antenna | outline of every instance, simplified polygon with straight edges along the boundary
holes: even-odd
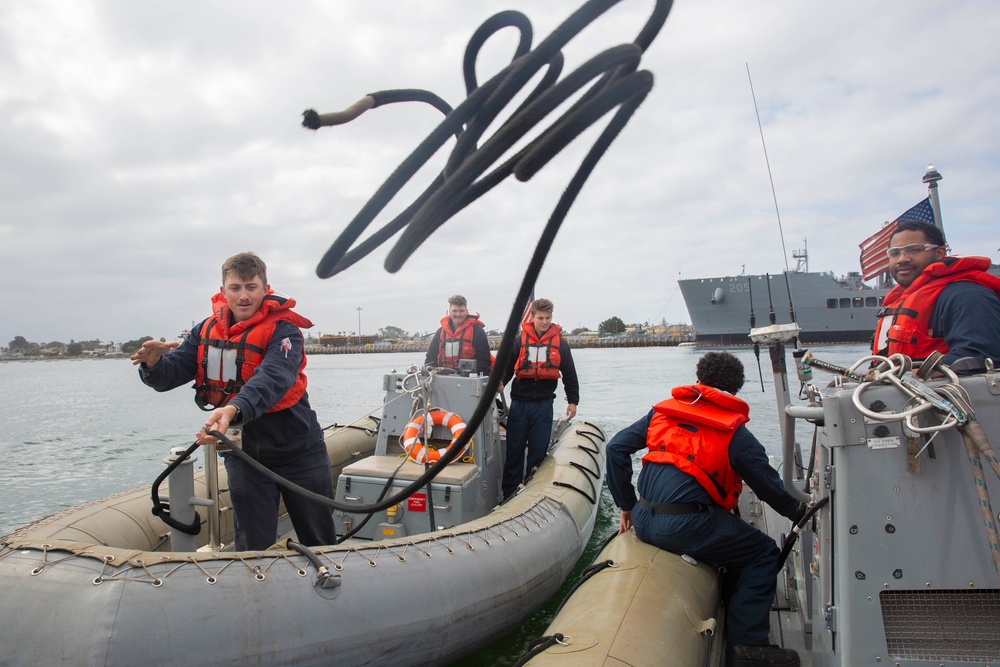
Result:
[[[773,197],[781,242],[782,254],[785,265],[785,281],[789,302],[790,322],[795,323],[796,319],[788,275],[789,271],[789,266],[788,262],[778,204],[763,133],[748,63],[746,63],[747,74],[750,87],[763,150]],[[768,274],[768,296],[770,307],[769,318],[772,325],[776,321],[770,289],[770,278]],[[802,256],[795,255],[801,264],[803,257],[807,263],[807,250],[804,250]],[[796,348],[799,342],[796,338]],[[805,270],[808,271],[808,263]]]
[[[752,280],[748,277],[747,283],[748,291],[748,295],[750,303],[750,312],[749,323],[752,331],[756,326],[756,319],[753,308],[752,289]],[[759,343],[755,340],[753,344],[753,349],[754,355],[757,361],[759,375],[762,392],[765,392],[760,361],[760,348]]]
[[[746,66],[752,97],[763,149],[776,212],[781,243],[782,253],[784,260],[786,273],[789,268],[783,235],[783,231],[780,219],[780,213],[778,207],[774,185],[768,158],[761,124],[748,63],[746,63]]]
[[[776,316],[775,312],[771,293],[770,280],[770,274],[765,274],[767,286],[768,299],[769,309],[769,321],[770,325],[776,324]]]

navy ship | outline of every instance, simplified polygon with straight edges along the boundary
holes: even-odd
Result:
[[[765,274],[686,279],[678,281],[699,345],[750,345],[751,316],[755,316],[758,325],[767,325],[772,308],[778,325],[796,321],[801,329],[800,338],[803,343],[850,343],[869,342],[873,333],[878,309],[892,285],[886,271],[888,264],[884,253],[894,224],[889,224],[862,244],[862,261],[867,261],[865,272],[851,272],[839,277],[827,272],[808,272],[808,248],[792,253],[798,263],[794,271]],[[923,179],[928,186],[928,197],[901,215],[895,222],[921,220],[942,226],[936,183],[943,178],[933,165],[929,165]],[[875,287],[865,283],[875,277]],[[1000,274],[995,265],[991,272]]]
[[[832,273],[797,270],[785,273],[749,275],[680,280],[679,284],[699,345],[750,345],[751,311],[761,324],[766,324],[772,304],[777,324],[791,323],[792,317],[789,295],[794,308],[794,317],[801,328],[801,338],[804,343],[843,343],[866,342],[871,338],[876,320],[876,314],[889,287],[870,287],[863,282],[858,271],[837,278]]]

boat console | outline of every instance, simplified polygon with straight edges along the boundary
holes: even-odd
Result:
[[[431,464],[415,461],[407,453],[405,441],[416,437],[418,448],[433,452],[448,447],[472,416],[490,378],[481,375],[444,374],[433,371],[419,371],[409,373],[391,372],[384,377],[385,402],[374,455],[346,467],[338,480],[336,499],[345,504],[368,505],[397,493],[424,474]],[[500,486],[504,456],[501,433],[495,407],[491,409],[472,438],[468,450],[439,473],[430,484],[401,503],[375,513],[366,521],[367,513],[334,512],[339,535],[349,534],[365,521],[352,537],[363,539],[389,539],[450,528],[487,514],[500,500]],[[459,416],[461,423],[439,424],[432,414],[437,409]],[[423,425],[425,421],[433,424],[429,430]]]

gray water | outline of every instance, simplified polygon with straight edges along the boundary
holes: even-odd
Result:
[[[44,361],[0,363],[0,523],[0,535],[53,512],[128,489],[146,486],[164,469],[163,459],[172,447],[190,445],[204,418],[192,400],[193,391],[186,386],[160,395],[142,384],[130,361],[117,360]],[[696,362],[706,349],[666,347],[654,348],[579,349],[572,352],[582,386],[577,419],[598,423],[609,436],[643,416],[654,403],[669,397],[670,387],[693,382]],[[322,424],[346,423],[376,410],[383,400],[382,375],[422,362],[423,354],[389,353],[356,355],[314,355],[308,362],[309,396]],[[747,383],[739,394],[751,407],[749,428],[775,457],[780,456],[772,373],[766,351],[760,354],[764,391],[751,348],[730,349],[746,366]],[[563,595],[558,594],[511,636],[491,649],[463,661],[460,665],[513,665],[533,638],[542,634]],[[602,542],[617,529],[617,512],[605,488],[598,524],[578,568],[590,563]],[[847,366],[866,353],[863,345],[818,346],[813,353],[822,360]],[[556,415],[566,407],[561,388],[556,403]],[[793,371],[788,381],[794,393],[799,387]],[[827,382],[817,370],[816,383]]]

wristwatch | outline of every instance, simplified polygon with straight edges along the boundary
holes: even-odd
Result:
[[[230,423],[233,424],[241,424],[243,416],[241,409],[237,406],[233,406],[236,408],[236,412],[233,418]]]

